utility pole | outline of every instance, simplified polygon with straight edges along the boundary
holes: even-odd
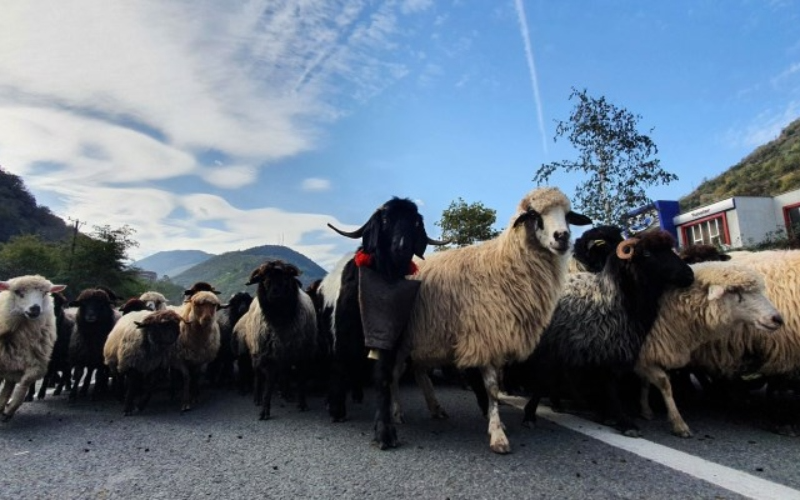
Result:
[[[71,248],[70,258],[68,264],[68,272],[71,272],[75,253],[77,236],[79,231],[79,227],[86,223],[81,221],[78,219],[73,219],[68,217],[68,221],[74,222],[73,229],[73,235],[72,239]]]

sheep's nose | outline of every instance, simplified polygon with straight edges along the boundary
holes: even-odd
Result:
[[[568,241],[570,237],[570,232],[568,231],[556,231],[553,236],[556,241],[561,242],[568,242]]]
[[[776,324],[778,325],[782,325],[784,324],[784,320],[783,320],[781,315],[779,314],[777,314],[772,317],[772,321]]]
[[[33,305],[28,308],[27,315],[32,318],[35,318],[39,316],[41,312],[41,307],[38,305]]]

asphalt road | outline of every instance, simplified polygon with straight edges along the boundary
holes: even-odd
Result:
[[[180,415],[178,402],[158,393],[144,413],[125,418],[117,401],[68,403],[66,395],[24,404],[11,422],[0,425],[0,499],[215,498],[397,498],[401,499],[592,498],[680,499],[800,498],[800,439],[774,434],[745,419],[738,419],[719,411],[687,410],[683,413],[696,436],[686,440],[672,436],[664,419],[642,423],[644,438],[625,438],[595,423],[569,416],[561,425],[542,417],[535,429],[523,428],[519,409],[505,405],[501,411],[514,452],[502,457],[489,451],[486,424],[471,393],[455,387],[437,387],[437,392],[450,415],[449,421],[430,420],[417,387],[407,386],[402,391],[408,422],[399,428],[401,447],[383,452],[370,445],[372,405],[350,405],[350,420],[340,424],[330,424],[321,396],[310,398],[310,411],[301,413],[290,403],[273,404],[273,419],[261,422],[250,399],[226,390],[205,390],[195,410]]]

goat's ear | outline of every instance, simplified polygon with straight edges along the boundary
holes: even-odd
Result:
[[[542,219],[540,214],[536,210],[532,209],[528,209],[528,210],[518,215],[513,224],[513,227],[517,227],[518,225],[523,224],[529,220],[539,221],[541,227],[541,221]]]
[[[571,225],[583,226],[592,224],[592,220],[588,217],[582,214],[577,213],[573,211],[571,211],[566,214],[566,221]]]
[[[384,214],[384,209],[378,209],[370,218],[364,226],[364,229],[362,235],[362,245],[364,252],[370,254],[375,253],[378,247],[380,234],[382,225],[382,218]]]
[[[725,288],[719,285],[711,285],[708,290],[708,300],[711,301],[716,300],[722,297],[725,292]]]

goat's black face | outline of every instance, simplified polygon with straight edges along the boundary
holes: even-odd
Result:
[[[407,273],[409,265],[414,255],[422,257],[428,244],[428,239],[422,217],[418,212],[417,205],[407,199],[393,198],[376,211],[366,225],[362,238],[362,250],[367,253],[375,255],[380,270],[400,277]]]
[[[176,311],[166,310],[154,313],[145,318],[142,322],[135,322],[137,328],[142,329],[144,333],[146,341],[150,344],[162,348],[174,344],[178,339],[180,332],[180,316]]]

